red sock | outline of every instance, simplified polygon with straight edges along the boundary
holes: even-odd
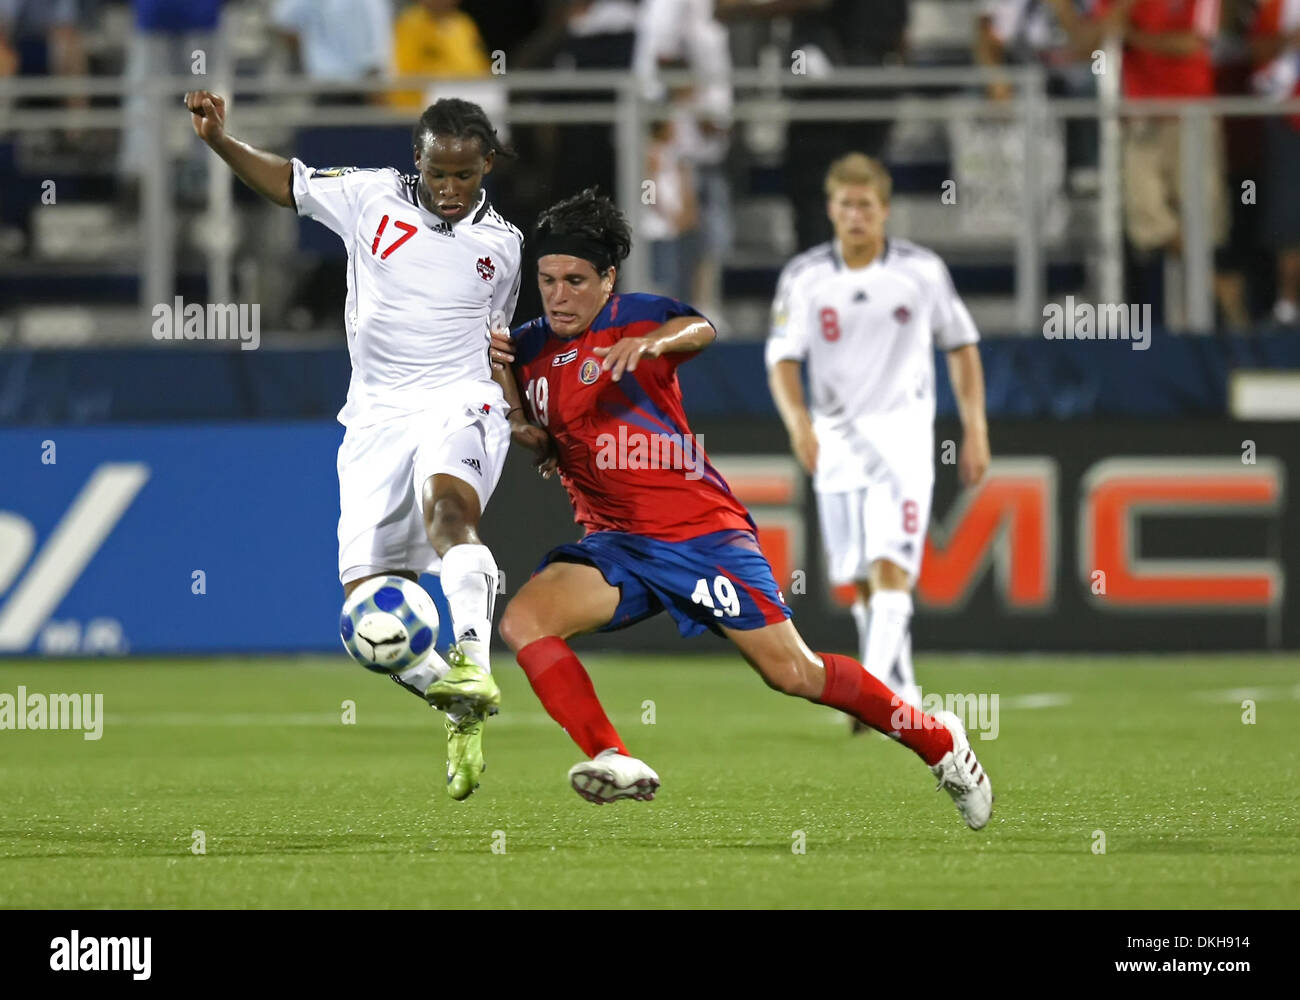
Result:
[[[837,654],[820,653],[826,675],[825,687],[818,702],[844,711],[875,729],[898,739],[902,744],[915,752],[929,765],[937,764],[953,747],[952,734],[931,716],[905,702],[852,658]]]
[[[524,671],[534,691],[548,713],[578,745],[588,757],[594,757],[603,750],[614,747],[622,755],[628,755],[627,750],[599,702],[588,674],[577,657],[564,640],[553,635],[534,641],[518,651],[516,659]]]

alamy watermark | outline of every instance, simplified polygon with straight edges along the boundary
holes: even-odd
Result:
[[[1044,307],[1043,336],[1050,340],[1129,340],[1133,350],[1147,350],[1151,344],[1151,304],[1105,304],[1077,303],[1073,295],[1066,297],[1065,303],[1050,303]]]
[[[103,723],[103,694],[28,693],[25,686],[19,684],[16,695],[0,691],[0,730],[82,730],[84,740],[98,740],[102,737]]]
[[[149,980],[151,973],[151,937],[122,937],[82,936],[78,929],[73,929],[67,937],[60,936],[51,939],[49,967],[53,971],[71,971],[130,972],[135,981]]]
[[[922,721],[919,728],[941,728],[941,723],[933,717],[944,711],[952,712],[959,717],[968,733],[978,732],[981,740],[995,740],[1000,730],[998,694],[974,693],[941,695],[937,693],[923,694],[918,707],[925,715],[925,720],[934,719],[933,725],[928,721]],[[890,703],[893,709],[890,720],[890,728],[897,733],[912,728],[911,722],[914,717],[908,704],[896,695]]]
[[[185,303],[181,296],[175,296],[173,303],[157,303],[151,310],[153,321],[151,331],[154,339],[164,341],[177,340],[240,341],[240,350],[256,350],[260,345],[260,304],[210,303]]]
[[[626,425],[619,425],[617,436],[608,432],[597,435],[596,467],[601,469],[639,470],[644,469],[665,469],[684,470],[687,481],[703,479],[705,462],[703,447],[703,435],[634,432],[629,434]]]

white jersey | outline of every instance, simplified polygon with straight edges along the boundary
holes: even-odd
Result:
[[[523,236],[490,206],[484,191],[474,209],[456,224],[448,224],[420,204],[417,192],[418,175],[403,175],[394,169],[310,168],[294,158],[292,193],[298,213],[322,223],[342,238],[349,252],[345,322],[352,372],[347,401],[337,418],[346,426],[368,426],[396,416],[423,411],[460,396],[500,395],[491,377],[488,355],[489,325],[509,326],[520,289]]]
[[[820,450],[814,489],[831,492],[860,489],[879,479],[881,462],[895,474],[908,478],[933,473],[934,347],[950,350],[978,342],[978,331],[954,287],[946,265],[935,253],[907,241],[888,239],[880,256],[865,268],[847,269],[837,244],[824,243],[790,260],[780,276],[766,351],[768,368],[785,359],[806,362],[810,389],[809,407]]]

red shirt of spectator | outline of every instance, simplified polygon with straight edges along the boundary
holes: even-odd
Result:
[[[1300,57],[1294,50],[1285,49],[1265,65],[1257,67],[1255,78],[1256,89],[1280,101],[1300,96]],[[1280,37],[1290,36],[1300,30],[1300,0],[1263,0],[1251,29],[1251,36],[1257,38]],[[1300,129],[1300,114],[1287,119],[1293,128]]]
[[[1193,54],[1185,55],[1162,54],[1138,47],[1126,39],[1123,56],[1123,88],[1125,97],[1145,98],[1208,97],[1215,94],[1214,77],[1208,41],[1217,33],[1220,17],[1220,0],[1136,0],[1129,14],[1128,23],[1130,29],[1150,34],[1193,32],[1206,40],[1206,44]],[[1117,5],[1118,0],[1095,0],[1094,16],[1103,15]]]

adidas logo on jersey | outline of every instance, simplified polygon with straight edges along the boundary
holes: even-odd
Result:
[[[452,238],[455,238],[455,233],[451,225],[444,221],[429,227],[434,233]]]
[[[474,470],[478,475],[482,474],[480,461],[476,458],[464,458],[460,461]]]

